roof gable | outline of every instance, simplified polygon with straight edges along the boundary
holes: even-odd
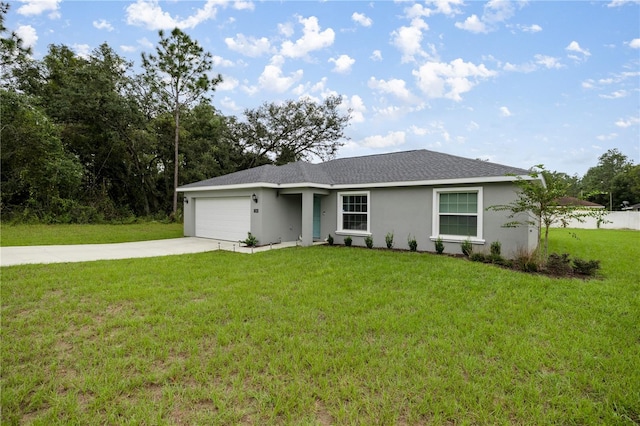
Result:
[[[393,153],[337,159],[317,164],[301,161],[280,166],[266,165],[221,176],[182,186],[178,190],[189,190],[193,189],[257,184],[286,185],[307,184],[323,186],[344,185],[405,184],[412,182],[464,180],[499,178],[509,175],[526,175],[530,172],[523,169],[426,150],[416,150]]]

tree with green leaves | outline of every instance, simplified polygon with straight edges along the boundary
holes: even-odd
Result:
[[[542,240],[542,228],[544,228],[543,251],[544,258],[548,258],[548,236],[551,225],[558,222],[565,223],[572,219],[582,222],[585,217],[596,217],[600,219],[607,212],[581,209],[577,206],[567,206],[559,204],[559,200],[567,194],[567,183],[562,179],[555,179],[552,174],[546,175],[550,178],[546,182],[544,175],[546,171],[543,165],[537,165],[532,168],[527,179],[517,175],[515,183],[518,187],[517,198],[509,204],[489,206],[486,210],[509,212],[508,218],[513,220],[503,225],[507,227],[515,227],[525,225],[537,226],[538,232],[538,241]]]
[[[16,65],[24,62],[31,54],[31,48],[25,47],[22,39],[15,32],[11,32],[4,26],[5,15],[7,14],[10,7],[9,3],[4,2],[0,2],[0,75],[2,79],[2,85],[7,87],[13,69]]]
[[[582,180],[582,188],[585,198],[598,203],[608,206],[609,210],[612,210],[620,204],[622,200],[615,191],[614,180],[618,174],[627,172],[633,164],[626,155],[622,154],[619,150],[614,148],[609,150],[600,156],[597,166],[589,168]]]
[[[232,138],[249,154],[253,157],[252,166],[269,161],[280,164],[301,160],[306,160],[316,157],[322,160],[327,160],[333,158],[346,139],[344,131],[350,120],[350,109],[345,113],[339,110],[343,98],[337,96],[330,96],[320,103],[305,97],[297,101],[289,100],[283,103],[265,103],[257,109],[248,109],[244,111],[245,121],[231,121],[230,126]]]
[[[161,29],[159,32],[160,40],[155,54],[142,54],[142,64],[145,70],[145,77],[152,90],[159,98],[164,107],[173,114],[175,130],[174,135],[174,167],[172,215],[175,217],[177,210],[177,191],[180,160],[179,156],[180,124],[180,117],[182,110],[199,100],[206,97],[207,92],[214,90],[216,85],[223,81],[220,74],[211,79],[207,73],[212,70],[212,57],[210,53],[204,51],[197,41],[193,41],[188,35],[176,27],[167,37]]]

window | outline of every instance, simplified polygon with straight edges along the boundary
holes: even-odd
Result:
[[[345,192],[343,193],[338,193],[338,228],[337,232],[352,233],[358,233],[369,234],[369,202],[370,196],[369,192]]]
[[[450,188],[445,189],[434,189],[434,204],[433,227],[433,239],[438,237],[455,241],[463,240],[469,238],[473,240],[482,240],[482,188]]]

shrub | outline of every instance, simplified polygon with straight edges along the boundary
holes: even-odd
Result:
[[[417,240],[409,234],[408,239],[408,244],[410,251],[414,252],[417,251]]]
[[[257,238],[254,236],[249,232],[248,231],[248,235],[247,239],[239,242],[242,243],[249,247],[253,247],[257,246],[258,242]]]
[[[487,258],[485,254],[484,253],[476,252],[472,252],[469,257],[470,260],[476,262],[483,262],[483,263],[487,261]]]
[[[516,254],[512,262],[512,267],[520,271],[525,272],[537,272],[539,268],[539,264],[535,252],[530,252],[525,249],[519,249]]]
[[[344,243],[346,247],[351,247],[352,243],[352,238],[350,236],[346,236],[348,237],[344,238]]]
[[[333,246],[334,244],[334,239],[332,235],[330,233],[327,238],[327,241],[330,246]]]
[[[569,254],[565,253],[561,254],[551,253],[548,258],[545,266],[547,270],[550,274],[561,276],[569,275],[573,270],[571,266],[571,260]]]
[[[367,248],[372,249],[373,247],[373,240],[372,236],[369,235],[364,238],[364,241]]]
[[[588,261],[578,258],[574,258],[572,264],[573,262],[573,271],[578,274],[583,275],[591,276],[595,275],[597,271],[600,267],[600,260],[592,260]]]
[[[472,254],[473,250],[473,247],[471,241],[468,239],[461,244],[461,250],[463,254],[464,255],[468,257]]]
[[[393,248],[393,244],[394,234],[391,232],[390,232],[386,234],[385,238],[386,246],[388,249],[392,249]]]
[[[501,244],[499,241],[495,241],[491,243],[490,247],[490,251],[491,255],[501,256]]]
[[[444,251],[444,245],[443,241],[439,236],[435,242],[435,249],[437,254],[442,254]]]

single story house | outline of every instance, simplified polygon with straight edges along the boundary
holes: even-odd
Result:
[[[386,233],[393,233],[395,248],[407,248],[408,236],[414,237],[418,243],[418,250],[433,251],[435,239],[440,238],[445,242],[445,252],[460,253],[460,244],[468,239],[476,246],[488,248],[493,241],[501,241],[503,255],[509,255],[520,249],[533,250],[537,245],[537,230],[530,226],[505,228],[508,212],[487,211],[487,207],[512,202],[517,194],[516,176],[531,180],[527,170],[425,150],[416,150],[394,153],[337,159],[317,164],[300,161],[279,166],[265,165],[182,186],[176,190],[184,195],[184,235],[232,241],[245,240],[249,232],[263,244],[300,240],[303,247],[324,240],[331,234],[339,245],[349,235],[354,245],[365,246],[364,237],[372,236],[375,247],[385,247]]]
[[[603,205],[574,197],[567,196],[557,199],[557,204],[560,206],[568,206],[573,207],[585,210],[602,209],[606,208]]]

